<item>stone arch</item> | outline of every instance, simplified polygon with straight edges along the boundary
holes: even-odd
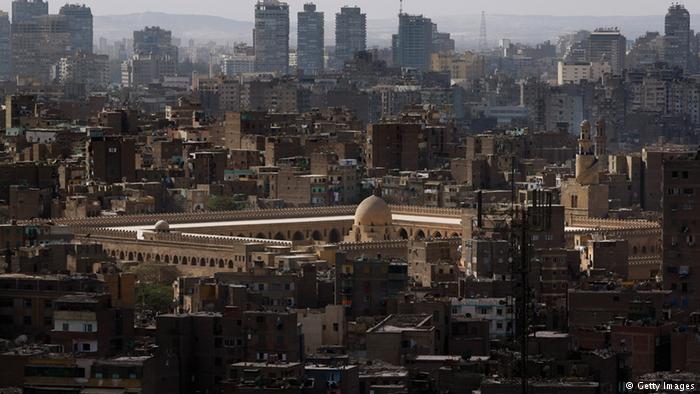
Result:
[[[263,233],[259,233],[254,237],[257,238],[261,239],[265,239],[267,238]]]
[[[274,237],[275,240],[285,240],[285,237],[283,233],[281,232],[277,232]]]
[[[195,257],[191,257],[190,260],[190,265],[195,266],[197,265],[197,259]]]
[[[341,241],[341,237],[339,232],[337,229],[333,228],[329,233],[328,240],[329,238],[329,242],[333,243],[337,243]]]
[[[646,254],[647,253],[647,249],[645,245],[644,244],[641,248],[641,252],[642,254]]]
[[[216,260],[214,258],[210,258],[209,261],[209,266],[211,267],[215,267],[216,265]]]
[[[119,258],[120,260],[124,260],[125,259],[125,255],[124,251],[121,251],[119,254]]]
[[[169,264],[171,260],[169,255],[165,255],[164,258],[164,262],[167,264]]]
[[[173,256],[172,260],[173,264],[177,264],[179,263],[179,259],[178,256],[174,255],[176,256]]]
[[[137,257],[137,261],[139,262],[143,262],[144,261],[144,257],[142,253],[138,253]]]
[[[321,241],[322,239],[322,235],[320,231],[316,230],[312,232],[312,239],[315,241]]]
[[[458,238],[461,236],[458,233],[454,232],[451,234],[451,238]]]
[[[415,234],[415,238],[416,240],[420,240],[425,239],[425,232],[421,229],[419,229]]]
[[[292,240],[297,241],[303,241],[305,238],[304,234],[302,232],[298,231],[297,231],[293,234],[292,239]]]
[[[408,231],[406,229],[402,228],[401,228],[399,232],[399,237],[402,239],[408,239],[409,237]]]
[[[637,246],[633,246],[632,250],[632,254],[635,255],[636,255],[638,251]]]
[[[128,255],[128,259],[129,261],[133,261],[134,260],[134,256],[133,252],[129,252]]]
[[[433,238],[442,238],[442,235],[440,231],[436,231],[433,235]]]
[[[155,260],[156,262],[160,262],[161,260],[161,259],[160,255],[155,255]]]
[[[145,260],[148,261],[152,261],[152,255],[149,253],[147,253],[145,257]]]
[[[228,267],[229,269],[233,269],[234,268],[234,264],[233,260],[228,260]]]
[[[201,259],[200,257],[199,264],[201,267],[205,267],[206,265],[206,259],[202,257]]]
[[[223,259],[219,259],[218,264],[218,265],[220,268],[224,268],[225,267],[225,263]]]

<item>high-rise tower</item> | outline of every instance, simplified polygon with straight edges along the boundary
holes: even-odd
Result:
[[[611,69],[613,75],[621,75],[625,67],[626,45],[626,39],[617,28],[600,28],[591,33],[588,39],[587,56],[587,61],[592,62],[609,62]]]
[[[11,79],[11,26],[8,13],[0,10],[0,81],[3,81]]]
[[[67,18],[70,32],[70,38],[71,50],[76,52],[89,53],[93,53],[93,16],[90,8],[84,5],[71,4],[67,4],[60,8],[59,14],[63,15]]]
[[[298,13],[297,59],[297,68],[308,74],[316,74],[322,71],[324,64],[324,12],[316,12],[316,5],[312,3],[304,4],[304,11]]]
[[[12,3],[12,24],[29,22],[35,17],[48,15],[48,2],[41,0],[14,0]]]
[[[336,68],[342,69],[346,61],[352,60],[355,53],[366,50],[366,41],[367,37],[366,26],[366,14],[362,14],[360,7],[342,7],[340,13],[336,13],[336,21],[335,56]]]
[[[398,34],[394,35],[392,46],[395,66],[410,67],[415,68],[421,71],[427,71],[430,66],[430,58],[433,51],[433,25],[431,20],[420,15],[411,15],[403,13],[399,15],[399,30]]]
[[[289,12],[289,8],[288,4],[277,0],[264,0],[258,2],[255,7],[255,26],[254,35],[255,57],[255,70],[258,72],[275,72],[281,74],[287,74],[289,67],[289,35],[290,31]]]
[[[683,5],[677,3],[671,5],[665,18],[665,32],[663,48],[663,55],[664,59],[669,65],[680,67],[687,70],[689,66],[690,54],[691,33],[690,26],[690,14]]]

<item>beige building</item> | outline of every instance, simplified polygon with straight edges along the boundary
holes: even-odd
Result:
[[[345,346],[345,339],[347,335],[346,328],[346,322],[344,306],[340,305],[328,305],[323,309],[313,310],[309,309],[297,311],[298,321],[301,325],[301,330],[304,337],[304,342],[305,354],[310,355],[319,353],[319,348],[333,346]]]
[[[611,67],[609,63],[605,62],[593,62],[571,63],[566,63],[561,60],[558,64],[558,85],[573,84],[578,84],[582,81],[597,81],[603,78],[604,74],[611,74]]]
[[[485,74],[485,60],[483,56],[468,51],[463,53],[456,53],[452,52],[442,53],[433,53],[431,56],[431,71],[440,72],[449,72],[452,79],[475,79],[481,77]]]

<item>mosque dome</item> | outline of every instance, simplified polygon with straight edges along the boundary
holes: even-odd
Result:
[[[168,222],[163,220],[160,220],[155,224],[154,229],[157,232],[168,232],[170,231],[170,227]]]
[[[360,226],[387,226],[392,224],[392,216],[390,208],[382,198],[375,195],[372,195],[360,203],[356,210],[355,215],[354,224]]]

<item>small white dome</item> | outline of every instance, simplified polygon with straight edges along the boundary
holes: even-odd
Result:
[[[168,232],[170,231],[170,227],[168,222],[163,220],[160,220],[155,224],[154,229],[157,232]]]

